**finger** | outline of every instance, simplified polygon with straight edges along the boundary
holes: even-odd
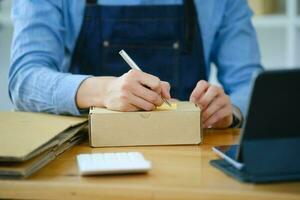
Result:
[[[124,95],[120,98],[122,99],[117,101],[114,103],[110,103],[112,104],[107,107],[107,108],[113,110],[124,112],[129,112],[141,110],[142,109],[138,107],[133,105],[130,103],[129,102],[128,95]]]
[[[207,120],[215,113],[219,110],[223,108],[227,104],[227,100],[225,96],[224,94],[224,96],[220,96],[214,99],[212,103],[210,104],[209,105],[204,111],[202,117],[203,115],[203,122],[207,122],[205,121]]]
[[[159,78],[150,74],[146,74],[148,73],[138,71],[137,73],[138,79],[139,82],[143,85],[144,85],[154,91],[158,94],[161,94],[161,82]]]
[[[226,106],[216,112],[204,123],[204,127],[207,128],[211,126],[221,120],[230,115],[231,115],[231,108],[229,104],[228,106]]]
[[[157,107],[154,104],[149,102],[142,98],[131,93],[131,95],[130,93],[128,97],[130,104],[131,104],[143,110],[149,111],[152,110],[153,110]]]
[[[132,112],[141,110],[142,109],[138,107],[131,104],[126,104],[128,105],[124,105],[121,107],[120,108],[118,111],[127,112]]]
[[[163,102],[163,101],[160,95],[150,89],[147,88],[139,84],[135,84],[133,87],[132,92],[134,95],[139,97],[147,101],[152,104],[157,105],[155,106],[160,106]]]
[[[192,101],[192,102],[197,104],[198,99],[200,99],[200,98],[206,91],[209,87],[209,83],[206,81],[202,80],[198,82],[190,97],[190,101]]]
[[[201,106],[204,111],[208,106],[214,99],[215,98],[222,93],[222,92],[221,88],[220,88],[216,86],[210,86],[205,93],[198,101],[198,102]]]
[[[168,82],[162,81],[161,82],[162,94],[161,92],[162,97],[167,98],[165,99],[169,99],[171,98],[170,91],[170,84]]]

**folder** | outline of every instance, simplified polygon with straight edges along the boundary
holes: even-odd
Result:
[[[0,112],[0,178],[24,178],[29,176],[36,171],[52,160],[57,156],[87,136],[87,132],[82,131],[87,125],[87,117],[79,117],[63,116],[39,113],[21,112]]]

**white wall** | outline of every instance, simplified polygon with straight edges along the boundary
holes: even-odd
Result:
[[[11,38],[13,30],[9,18],[9,13],[11,0],[6,0],[1,4],[0,17],[0,111],[6,110],[10,110],[13,107],[9,99],[7,87],[8,81],[7,82],[9,62]]]
[[[8,69],[9,63],[9,53],[12,30],[11,28],[9,29],[4,29],[0,28],[0,45],[1,43],[0,50],[0,110],[7,110],[12,108],[12,106],[8,97],[7,84]]]

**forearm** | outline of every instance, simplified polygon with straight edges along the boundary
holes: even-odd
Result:
[[[231,87],[231,90],[229,95],[231,99],[233,105],[237,107],[241,112],[244,118],[245,118],[247,114],[248,106],[251,97],[252,83],[252,79],[250,74],[249,77],[250,77],[248,81],[245,81],[237,85],[231,84],[236,87]]]
[[[59,114],[65,114],[78,115],[80,114],[77,108],[75,100],[76,93],[78,88],[82,81],[89,77],[88,76],[80,75],[73,75],[71,74],[58,72],[48,68],[36,65],[28,66],[30,65],[25,65],[21,67],[16,67],[19,69],[16,74],[13,67],[9,77],[9,91],[11,99],[17,108],[17,109],[26,111],[39,112],[45,112]]]
[[[248,6],[246,0],[227,0],[227,5],[225,9],[225,14],[221,24],[218,36],[216,39],[215,43],[218,44],[213,50],[212,57],[218,68],[218,79],[223,86],[225,91],[230,97],[233,105],[237,106],[241,111],[245,117],[247,110],[248,101],[250,94],[252,78],[256,72],[262,69],[260,62],[260,53],[257,39],[255,31],[251,21],[253,15],[252,12]]]

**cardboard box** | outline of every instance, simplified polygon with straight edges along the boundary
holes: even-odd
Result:
[[[145,111],[133,112],[121,112],[113,111],[101,108],[91,108],[89,116],[89,126],[90,146],[95,147],[124,146],[155,145],[168,145],[191,144],[197,144],[201,143],[202,139],[201,122],[200,124],[201,116],[200,109],[193,104],[188,102],[178,102],[176,109],[159,109],[149,112]]]

